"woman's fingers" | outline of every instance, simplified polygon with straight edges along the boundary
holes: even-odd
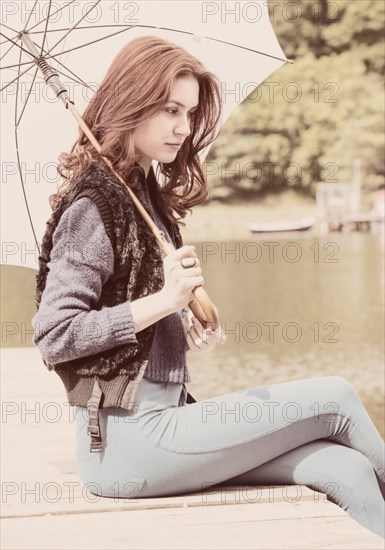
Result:
[[[206,336],[204,327],[201,324],[195,317],[193,317],[192,322],[192,326],[190,330],[190,333],[193,338],[194,342],[200,347],[203,346],[207,347],[209,344]]]
[[[219,324],[215,331],[213,331],[208,327],[206,330],[199,321],[194,317],[192,319],[193,325],[197,332],[199,336],[203,341],[209,345],[216,343],[226,343],[226,336]]]
[[[172,253],[174,261],[173,266],[177,273],[177,278],[183,278],[191,291],[196,287],[204,285],[204,279],[199,259],[195,251],[195,247],[186,245]]]
[[[205,329],[199,321],[199,320],[194,317],[192,319],[192,330],[194,330],[196,335],[199,339],[201,344],[208,346],[212,345],[216,343],[224,343],[224,333],[219,325],[215,331],[213,331],[209,328]]]
[[[192,333],[191,334],[192,329],[189,329],[191,330],[187,332],[186,337],[187,342],[189,346],[190,350],[195,351],[200,351],[201,349],[199,345],[194,339]]]
[[[166,255],[163,261],[165,282],[162,291],[167,298],[167,300],[174,310],[178,310],[187,305],[191,299],[191,293],[197,288],[204,284],[204,280],[196,253],[192,246],[184,246]],[[191,267],[186,267],[182,264],[182,260],[187,265]]]
[[[205,329],[198,319],[189,311],[183,319],[184,330],[187,342],[191,351],[200,351],[206,349],[215,344],[219,343],[224,344],[226,341],[226,336],[219,325],[215,331],[211,331],[210,328]]]
[[[202,271],[200,267],[196,267],[184,268],[182,266],[178,276],[186,282],[191,288],[191,290],[197,286],[202,286],[204,283],[204,278],[202,274]]]

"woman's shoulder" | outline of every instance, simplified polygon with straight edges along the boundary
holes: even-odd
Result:
[[[82,216],[84,211],[87,211],[89,216],[93,217],[97,217],[96,210],[98,211],[100,219],[104,225],[107,234],[112,246],[115,247],[114,218],[117,216],[121,218],[124,212],[128,213],[129,208],[125,201],[125,196],[127,193],[123,190],[123,186],[105,164],[100,161],[98,162],[93,162],[80,174],[73,181],[63,206],[66,212],[70,210],[69,216]]]
[[[61,259],[65,260],[63,252],[67,251],[72,257],[78,267],[81,265],[93,266],[99,270],[103,278],[108,278],[111,274],[111,270],[114,263],[114,252],[110,240],[108,236],[98,208],[92,200],[86,197],[83,197],[73,203],[65,210],[55,231],[52,238],[53,247],[51,257],[55,261]],[[65,268],[69,268],[65,262]]]
[[[83,244],[86,244],[92,241],[101,241],[102,244],[108,244],[109,242],[99,210],[93,200],[87,197],[81,197],[70,205],[63,213],[53,235],[53,241],[54,243],[63,237],[71,239]]]
[[[82,196],[84,197],[80,197],[69,205],[67,209],[63,213],[60,222],[61,223],[63,219],[68,221],[72,220],[82,224],[82,225],[95,224],[100,217],[99,212],[97,206],[93,200],[86,196]]]
[[[81,197],[70,204],[64,211],[61,216],[55,231],[54,235],[62,233],[64,231],[68,228],[75,229],[80,229],[91,234],[102,222],[97,206],[89,197]]]

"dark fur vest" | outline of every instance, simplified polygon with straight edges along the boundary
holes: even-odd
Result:
[[[159,244],[134,204],[126,188],[102,162],[94,162],[72,182],[70,188],[51,215],[42,242],[38,273],[36,277],[36,308],[38,309],[46,283],[53,235],[63,213],[75,200],[85,196],[93,200],[97,205],[113,248],[115,261],[114,272],[104,286],[98,303],[93,304],[93,309],[97,310],[137,299],[158,292],[164,285],[163,263]],[[130,343],[89,356],[52,365],[43,359],[46,366],[64,376],[64,372],[72,371],[79,377],[92,377],[96,375],[107,379],[119,375],[124,375],[130,380],[135,379],[144,360],[148,358],[155,332],[156,322],[145,329],[136,334],[138,344]],[[157,207],[176,248],[183,245],[178,225],[171,223]],[[160,190],[152,166],[148,178],[148,187],[153,204],[158,205]],[[133,191],[147,211],[151,215],[150,207],[140,185],[132,185]],[[144,177],[144,170],[139,168],[139,177]]]

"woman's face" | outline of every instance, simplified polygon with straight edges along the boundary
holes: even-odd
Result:
[[[175,158],[180,148],[185,140],[191,132],[191,125],[194,108],[198,107],[199,95],[199,83],[193,76],[184,76],[176,79],[172,87],[166,106],[149,120],[135,128],[133,135],[136,154],[135,160],[141,163],[144,168],[147,176],[153,159],[166,164],[172,162]],[[180,147],[174,147],[169,144],[178,144]]]

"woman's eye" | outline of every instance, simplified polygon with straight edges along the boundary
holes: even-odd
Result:
[[[175,109],[166,109],[167,112],[171,114],[177,114],[178,111]],[[195,112],[191,112],[190,114],[189,112],[189,117],[191,118],[195,116],[196,113]]]

